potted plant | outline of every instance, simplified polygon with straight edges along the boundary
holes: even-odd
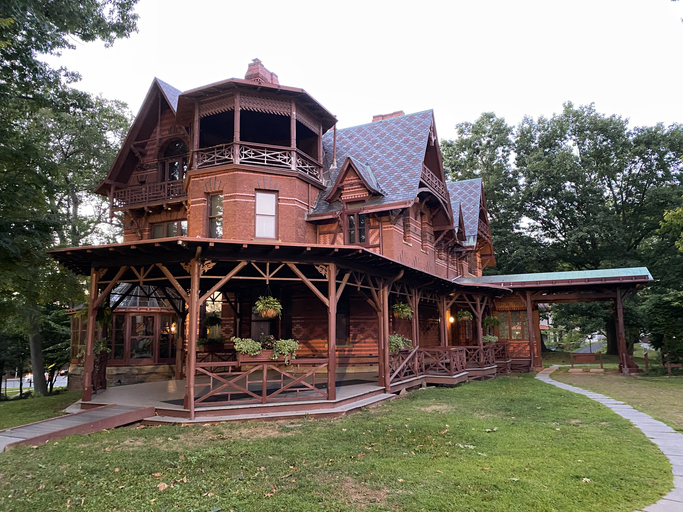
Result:
[[[204,327],[208,328],[216,326],[220,326],[222,323],[221,316],[220,318],[219,314],[214,312],[215,313],[210,313],[206,315],[202,323]]]
[[[408,320],[412,319],[413,312],[411,307],[408,303],[402,302],[397,302],[391,307],[394,317],[402,319],[408,319]]]
[[[267,360],[272,355],[272,351],[268,351],[264,354],[263,348],[260,343],[250,338],[246,338],[232,337],[231,340],[237,353],[238,359],[239,362],[254,361],[252,362]]]
[[[273,335],[267,334],[262,334],[259,342],[263,350],[270,350],[274,349],[277,340],[276,339]]]
[[[209,338],[202,338],[198,339],[197,344],[200,347],[204,348],[204,350],[211,353],[215,353],[221,351],[224,347],[224,339],[221,337],[211,337]]]
[[[482,342],[485,343],[495,343],[498,341],[498,337],[493,335],[484,335],[482,338]]]
[[[282,339],[276,341],[274,347],[273,354],[270,359],[276,359],[283,355],[285,364],[290,364],[290,359],[294,359],[296,350],[299,348],[299,343],[292,339]]]
[[[271,296],[260,296],[256,302],[254,306],[255,311],[260,314],[264,318],[270,319],[281,315],[282,306],[279,300]]]
[[[486,316],[482,321],[482,327],[488,330],[490,334],[492,329],[501,325],[501,322],[499,318],[495,316]]]
[[[457,312],[456,317],[458,321],[467,320],[472,320],[473,316],[471,312],[465,310],[461,310]]]
[[[412,347],[412,340],[408,339],[397,333],[389,335],[388,341],[390,353],[396,353],[402,350],[411,349]]]

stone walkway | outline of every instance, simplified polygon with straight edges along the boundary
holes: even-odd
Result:
[[[647,436],[669,459],[673,467],[674,481],[674,489],[666,496],[654,504],[644,508],[642,512],[683,512],[683,434],[677,432],[662,422],[658,421],[626,404],[601,394],[592,392],[551,379],[549,375],[560,366],[553,366],[538,373],[536,378],[551,385],[576,393],[584,395],[608,407],[621,416],[629,420]]]

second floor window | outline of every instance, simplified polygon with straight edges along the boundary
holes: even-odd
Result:
[[[277,238],[277,192],[256,191],[255,202],[255,238],[268,238],[273,239]]]
[[[187,154],[188,152],[186,144],[180,140],[174,140],[164,149],[162,164],[162,181],[175,181],[184,179],[187,168]]]
[[[366,214],[355,213],[347,215],[347,240],[349,244],[366,244]]]
[[[210,195],[209,202],[209,238],[222,238],[223,234],[223,195],[221,194]]]
[[[178,221],[153,224],[152,229],[152,238],[161,238],[181,236],[187,236],[187,220],[182,221]]]

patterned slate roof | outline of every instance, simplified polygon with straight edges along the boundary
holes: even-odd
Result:
[[[432,110],[388,119],[354,127],[337,130],[337,169],[331,170],[327,189],[320,193],[315,207],[311,213],[316,214],[341,210],[341,201],[329,203],[323,199],[329,194],[347,157],[353,157],[354,163],[359,162],[370,167],[377,183],[385,195],[370,198],[365,205],[371,206],[406,201],[413,201],[416,197],[431,125],[433,120]],[[323,137],[325,168],[328,169],[332,166],[334,133],[329,130]]]
[[[178,99],[182,91],[179,90],[157,78],[155,78],[156,81],[164,94],[170,105],[174,113],[177,112]]]
[[[450,198],[451,202],[451,206],[453,213],[453,218],[455,230],[456,234],[462,226],[459,226],[459,220],[461,205],[460,201],[457,200],[456,201],[452,195]]]
[[[465,234],[468,237],[474,237],[475,244],[478,232],[479,214],[481,202],[482,182],[480,178],[447,183],[448,192],[451,199],[451,205],[455,201],[459,201],[462,209]],[[456,208],[453,206],[454,214]]]
[[[378,193],[384,195],[386,195],[379,184],[373,171],[371,167],[363,163],[357,159],[353,157],[349,157],[360,174],[362,179],[367,183],[373,193]]]

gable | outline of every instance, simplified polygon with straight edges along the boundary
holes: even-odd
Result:
[[[368,166],[356,161],[351,157],[347,157],[338,174],[334,184],[325,197],[325,201],[332,202],[340,200],[345,201],[356,199],[363,199],[375,195],[383,195],[382,191],[378,185],[372,169]]]

